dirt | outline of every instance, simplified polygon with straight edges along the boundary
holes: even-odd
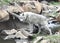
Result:
[[[10,19],[10,20],[2,22],[0,22],[0,31],[2,29],[6,29],[4,30],[9,29],[16,29],[25,28],[29,25],[26,23],[21,22],[17,19]]]

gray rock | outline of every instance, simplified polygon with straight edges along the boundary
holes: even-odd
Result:
[[[9,35],[5,37],[4,40],[11,39],[11,38],[14,39],[15,37],[15,35]]]
[[[13,29],[11,30],[3,30],[2,32],[7,34],[8,35],[13,34],[17,32],[17,30]]]
[[[33,36],[33,34],[31,34],[23,29],[21,29],[21,31],[26,37],[31,36]]]
[[[23,35],[21,31],[18,31],[15,35],[16,38],[19,38],[26,39],[27,37]]]
[[[30,43],[27,41],[29,40],[23,39],[20,40],[16,39],[15,42],[18,43]]]

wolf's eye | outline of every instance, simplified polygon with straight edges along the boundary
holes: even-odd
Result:
[[[24,13],[21,15],[24,16]]]

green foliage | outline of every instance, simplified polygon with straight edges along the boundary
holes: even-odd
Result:
[[[0,0],[0,5],[4,5],[9,3],[10,2],[16,1],[14,0]]]
[[[58,5],[60,4],[60,2],[52,2],[49,4]]]
[[[9,3],[9,0],[4,0],[4,2]]]

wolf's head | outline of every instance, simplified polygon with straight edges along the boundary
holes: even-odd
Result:
[[[23,22],[27,19],[28,15],[24,13],[21,13],[19,16],[20,21],[24,21]]]

